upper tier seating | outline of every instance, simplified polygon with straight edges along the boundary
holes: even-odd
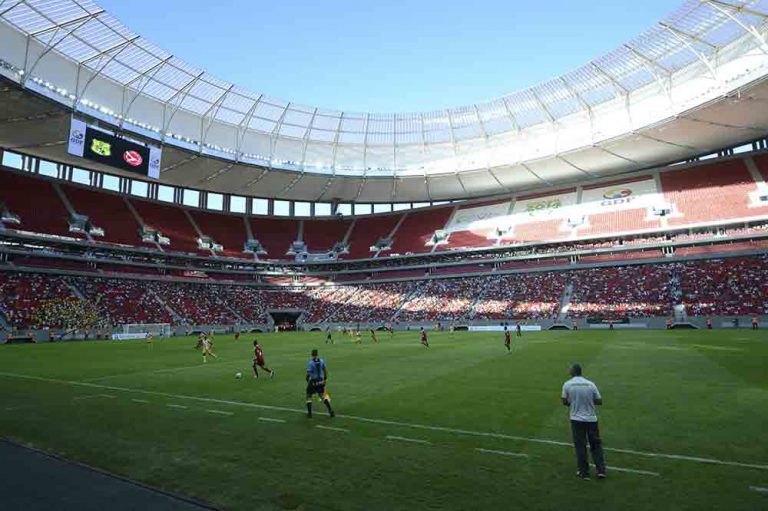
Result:
[[[129,199],[146,226],[159,230],[163,236],[169,237],[171,243],[169,247],[164,247],[168,250],[194,253],[198,252],[197,234],[181,208],[143,200]]]
[[[254,238],[258,240],[267,252],[266,256],[260,256],[261,258],[272,259],[289,259],[286,253],[297,238],[298,234],[298,221],[289,219],[282,219],[260,218],[252,217],[250,220]]]
[[[379,240],[388,236],[397,224],[402,215],[395,215],[364,217],[356,219],[349,241],[349,254],[344,258],[360,259],[372,257],[374,253],[370,252],[370,247],[377,243]]]
[[[33,179],[18,171],[0,171],[0,202],[5,203],[9,210],[19,216],[21,221],[20,225],[11,228],[38,233],[80,238],[85,237],[81,234],[69,233],[69,213],[51,183],[47,180]]]
[[[141,244],[139,232],[140,226],[120,195],[108,194],[74,186],[62,184],[62,189],[76,212],[88,216],[91,223],[95,226],[104,229],[104,238],[96,238],[101,241],[137,246]]]
[[[203,235],[208,236],[217,243],[222,245],[224,250],[220,254],[231,257],[248,257],[243,251],[247,238],[247,233],[243,217],[231,215],[217,214],[200,211],[190,210],[190,214],[196,223]]]
[[[660,174],[664,196],[673,205],[678,216],[669,217],[669,224],[674,226],[761,215],[768,215],[768,205],[760,207],[750,207],[750,192],[757,190],[757,184],[748,171],[742,159],[736,159],[677,171],[665,172]]]
[[[342,241],[352,221],[347,219],[330,219],[326,220],[304,220],[303,233],[303,239],[309,252],[320,252],[327,251],[333,248],[334,244]]]
[[[435,231],[443,228],[451,215],[452,207],[441,207],[424,211],[410,211],[394,235],[394,242],[391,249],[392,253],[406,254],[410,252],[415,253],[431,252],[432,246],[425,245],[433,236]]]

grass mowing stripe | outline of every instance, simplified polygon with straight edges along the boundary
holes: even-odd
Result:
[[[351,430],[348,429],[336,427],[327,426],[319,425],[314,426],[318,429],[328,430],[332,431],[343,432],[347,433]]]
[[[205,411],[212,414],[218,414],[220,415],[231,416],[235,414],[232,412],[218,410],[210,409],[206,409]]]
[[[188,407],[183,405],[173,404],[167,404],[166,406],[171,408],[182,409],[187,409]]]
[[[142,399],[134,398],[130,400],[133,402],[142,403],[150,403],[150,401]]]
[[[126,392],[211,403],[225,404],[267,410],[304,414],[306,410],[268,405],[168,393],[163,392],[82,382],[3,372],[0,372],[0,376],[46,382]],[[410,423],[388,420],[337,414],[337,418],[382,425],[388,425],[472,436],[520,441],[560,446],[573,447],[570,442],[489,432],[484,432],[439,426]],[[768,470],[768,464],[747,463],[695,456],[648,452],[619,448],[603,447],[607,451],[639,456],[660,458],[681,461],[687,461],[761,470]]]
[[[507,451],[496,450],[481,448],[476,448],[475,450],[483,453],[500,455],[513,457],[526,458],[530,457],[526,453],[519,453]]]
[[[660,474],[656,472],[649,471],[636,469],[625,468],[621,467],[608,466],[606,467],[609,471],[613,471],[629,473],[652,476],[660,476]]]
[[[388,440],[400,441],[404,442],[422,444],[427,445],[431,445],[431,442],[421,439],[417,439],[399,436],[387,435],[385,438]]]
[[[750,486],[750,489],[757,492],[762,493],[768,493],[768,487],[764,487]]]

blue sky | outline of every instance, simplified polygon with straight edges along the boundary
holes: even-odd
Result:
[[[493,98],[571,70],[642,32],[682,3],[668,0],[593,0],[589,1],[561,0],[532,1],[512,0],[437,1],[433,0],[350,0],[269,2],[252,0],[99,0],[100,4],[141,35],[195,65],[219,77],[255,91],[303,104],[350,111],[399,112],[430,110]]]

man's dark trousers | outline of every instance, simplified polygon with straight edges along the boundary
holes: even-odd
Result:
[[[603,452],[598,423],[596,422],[586,422],[571,420],[571,426],[573,439],[577,460],[578,471],[580,476],[585,477],[589,475],[589,467],[586,447],[588,442],[590,446],[593,461],[595,465],[598,474],[605,473],[606,471]]]

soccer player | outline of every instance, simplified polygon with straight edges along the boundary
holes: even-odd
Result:
[[[215,358],[217,358],[217,356],[213,352],[211,348],[211,341],[207,339],[206,338],[203,342],[202,349],[203,362],[207,364],[207,356],[209,355]]]
[[[325,388],[327,383],[328,375],[327,367],[325,361],[319,357],[317,349],[313,349],[311,353],[311,358],[307,364],[306,379],[307,383],[306,394],[307,418],[312,418],[312,404],[313,396],[317,394],[327,409],[330,417],[334,417],[335,413],[331,407],[330,396]]]
[[[355,343],[358,344],[362,344],[361,333],[359,329],[357,331],[356,329],[354,333],[355,337]]]
[[[563,405],[570,407],[570,421],[578,468],[577,476],[582,479],[589,479],[589,467],[586,446],[588,441],[599,480],[606,477],[606,469],[596,410],[596,406],[602,405],[602,397],[596,385],[582,376],[582,367],[578,364],[573,364],[569,371],[571,378],[565,382],[562,388],[561,396]]]
[[[374,343],[378,343],[375,330],[372,327],[370,330],[372,342]]]
[[[510,351],[511,353],[511,336],[507,326],[505,324],[504,329],[505,343],[504,341],[505,346],[509,353]]]
[[[752,319],[752,329],[755,330],[759,329],[759,320],[757,316],[754,316]]]
[[[332,330],[330,325],[326,326],[326,338],[325,343],[328,344],[334,344],[334,342],[332,336]]]
[[[423,326],[420,329],[421,340],[421,344],[429,348],[429,344],[427,338],[427,334]]]
[[[270,379],[274,378],[275,372],[271,369],[265,366],[265,361],[264,356],[263,349],[258,340],[254,340],[253,342],[254,350],[253,367],[254,378],[258,378],[258,368],[261,368],[270,375]]]
[[[516,323],[516,336],[518,337],[522,337],[522,326],[520,321],[518,320]]]
[[[706,323],[706,327],[708,330],[712,330],[712,322],[711,318],[707,318]]]
[[[667,330],[671,330],[673,325],[673,321],[671,318],[667,318],[666,323],[666,328]]]
[[[206,335],[204,332],[200,332],[197,344],[195,345],[195,349],[202,349],[204,346],[206,342]]]
[[[240,336],[240,332],[238,331],[237,330],[234,334],[234,340],[237,341],[239,340]]]

